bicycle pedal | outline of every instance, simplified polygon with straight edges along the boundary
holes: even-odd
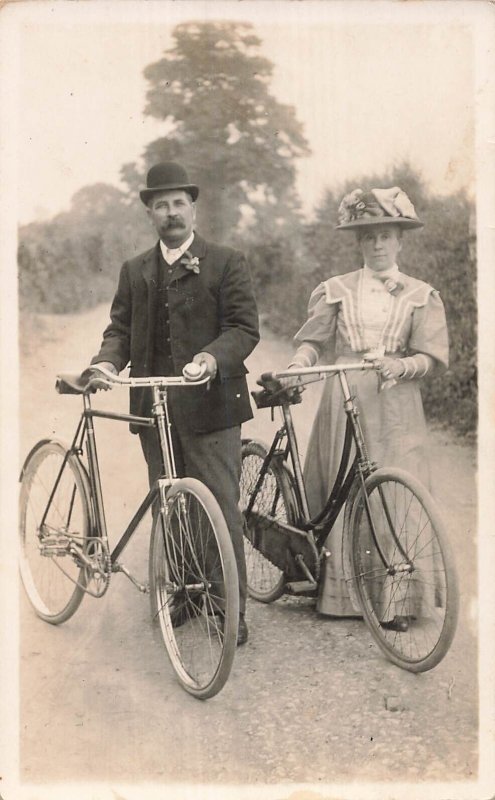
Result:
[[[306,580],[302,581],[297,581],[287,582],[286,587],[287,592],[294,594],[300,594],[309,591],[315,591],[317,588],[317,583],[313,581]]]

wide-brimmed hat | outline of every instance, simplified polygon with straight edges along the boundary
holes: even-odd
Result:
[[[179,164],[175,162],[160,162],[151,167],[147,175],[147,188],[140,191],[140,197],[143,203],[147,205],[151,197],[157,192],[169,190],[183,190],[188,192],[191,196],[193,202],[197,199],[199,192],[198,187],[190,182],[185,169]]]
[[[413,205],[406,194],[398,187],[393,187],[389,189],[375,189],[365,192],[358,188],[344,197],[338,209],[338,230],[357,230],[371,225],[390,224],[396,224],[405,229],[419,228],[425,224],[418,219]]]

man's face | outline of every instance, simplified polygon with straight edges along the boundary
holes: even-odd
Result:
[[[195,220],[195,206],[190,195],[185,190],[167,190],[162,192],[157,192],[152,198],[147,209],[148,214],[161,240],[171,249],[179,247],[192,233]]]
[[[401,247],[401,235],[399,230],[396,225],[380,225],[374,226],[367,230],[360,232],[359,237],[359,243],[364,260],[367,266],[371,269],[378,272],[388,270],[396,263],[396,259]]]

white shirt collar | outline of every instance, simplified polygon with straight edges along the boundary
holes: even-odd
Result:
[[[161,239],[160,242],[160,246],[162,254],[165,260],[169,265],[173,263],[184,254],[187,249],[191,246],[194,239],[194,233],[193,231],[186,241],[178,248],[168,248]]]
[[[386,270],[378,272],[370,268],[365,264],[363,268],[365,278],[370,279],[374,277],[374,275],[378,275],[383,278],[391,277],[397,280],[399,273],[399,268],[397,264],[395,264],[390,268]]]

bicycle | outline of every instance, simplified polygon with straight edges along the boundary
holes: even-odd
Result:
[[[83,409],[70,447],[55,439],[42,439],[30,451],[21,470],[20,513],[20,574],[29,600],[39,618],[56,625],[65,622],[76,612],[85,594],[99,599],[107,592],[112,573],[123,572],[140,592],[150,593],[152,618],[158,628],[177,678],[184,689],[197,698],[206,699],[218,693],[228,680],[236,648],[239,607],[238,577],[233,547],[221,509],[209,489],[196,479],[177,478],[167,394],[171,387],[190,391],[207,381],[194,364],[185,366],[182,377],[120,378],[101,367],[88,370],[80,376],[59,375],[56,384],[58,393],[82,395]],[[157,428],[163,462],[163,474],[152,486],[112,550],[109,545],[93,421],[97,417]],[[153,397],[151,417],[92,409],[90,395],[103,385],[107,386],[150,387]],[[143,584],[118,560],[143,518],[150,509],[153,519],[149,552],[149,584]]]
[[[279,408],[283,424],[276,432],[270,447],[255,440],[242,440],[241,507],[244,514],[244,542],[247,567],[249,595],[260,602],[270,603],[285,594],[316,596],[323,576],[325,559],[330,555],[325,547],[325,540],[343,509],[343,570],[351,593],[373,637],[386,656],[398,666],[413,672],[423,672],[436,666],[448,651],[456,630],[459,600],[458,583],[454,560],[438,508],[426,488],[403,469],[379,467],[370,460],[355,399],[351,394],[347,377],[349,371],[377,369],[373,361],[334,364],[264,373],[258,382],[264,389],[251,393],[258,408]],[[301,402],[301,391],[307,383],[338,375],[346,418],[345,437],[337,477],[324,507],[311,519],[290,405]],[[279,380],[288,377],[298,379],[297,387],[284,387]]]

